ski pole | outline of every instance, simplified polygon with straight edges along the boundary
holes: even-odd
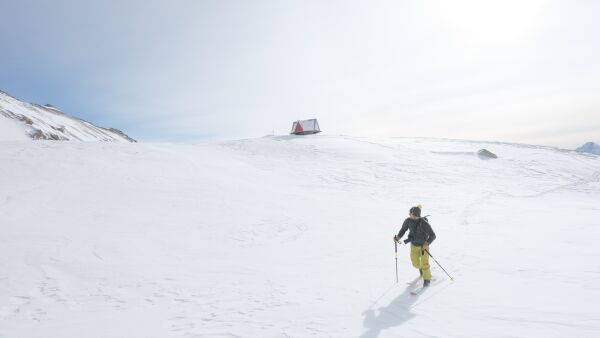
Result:
[[[424,250],[434,261],[448,276],[453,282],[454,280],[452,276],[450,276],[450,275],[437,261],[429,252],[427,249],[424,249]]]
[[[396,283],[398,283],[398,265],[397,260],[398,262],[397,257],[398,259],[397,254],[397,241],[394,241],[395,245],[395,255],[396,271]]]

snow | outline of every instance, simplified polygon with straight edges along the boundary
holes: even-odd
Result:
[[[88,122],[68,115],[51,106],[44,106],[23,102],[1,91],[0,92],[0,140],[7,141],[14,141],[26,139],[45,139],[62,140],[85,141],[97,141],[136,142],[118,131],[98,127]],[[4,127],[9,124],[12,127]]]
[[[600,155],[600,145],[596,143],[592,142],[588,142],[581,146],[582,147],[577,148],[577,151],[582,152],[590,153],[593,154]]]
[[[26,133],[25,127],[14,120],[2,118],[0,114],[0,141],[7,141],[28,140]]]
[[[0,142],[0,337],[522,337],[597,337],[600,333],[600,250],[596,242],[600,234],[600,157],[552,148],[510,144],[410,138],[363,138],[343,136],[315,135],[301,137],[277,136],[204,145],[47,142]],[[407,246],[400,246],[398,256],[400,283],[395,283],[393,238],[411,206],[421,203],[438,237],[431,247],[431,254],[454,276],[454,283],[431,261],[436,284],[418,296],[410,295],[406,283],[419,274],[410,264]],[[469,154],[484,147],[499,156],[487,162]]]

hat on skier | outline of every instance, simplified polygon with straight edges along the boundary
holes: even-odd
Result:
[[[415,215],[413,216],[420,217],[421,215],[421,210],[422,206],[420,205],[413,207],[409,210],[410,214]]]

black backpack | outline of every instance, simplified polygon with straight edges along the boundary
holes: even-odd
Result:
[[[420,224],[423,219],[427,222],[429,222],[428,219],[428,217],[431,215],[427,215],[423,217],[420,217],[418,222],[417,223],[415,227],[415,231]],[[405,245],[406,244],[412,241],[412,237],[410,233],[407,237],[408,238],[404,240]]]

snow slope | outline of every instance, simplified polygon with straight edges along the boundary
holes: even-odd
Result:
[[[24,124],[17,120],[4,118],[0,114],[0,141],[19,141],[26,140],[30,139],[25,128]]]
[[[136,142],[134,140],[119,130],[112,128],[109,129],[98,127],[88,122],[68,115],[49,105],[45,106],[23,102],[1,91],[0,92],[0,141],[31,139],[56,140],[99,141]]]
[[[0,337],[492,337],[600,337],[600,224],[600,157],[552,148],[506,144],[427,139],[390,138],[384,139],[315,135],[306,137],[280,136],[203,145],[45,142],[0,142]],[[393,238],[411,205],[422,203],[438,236],[430,251],[456,279],[452,283],[432,261],[436,284],[419,296],[410,296],[406,283],[418,274],[409,264],[408,247],[399,247],[399,284],[395,283]],[[500,157],[487,162],[470,153],[485,147]]]

